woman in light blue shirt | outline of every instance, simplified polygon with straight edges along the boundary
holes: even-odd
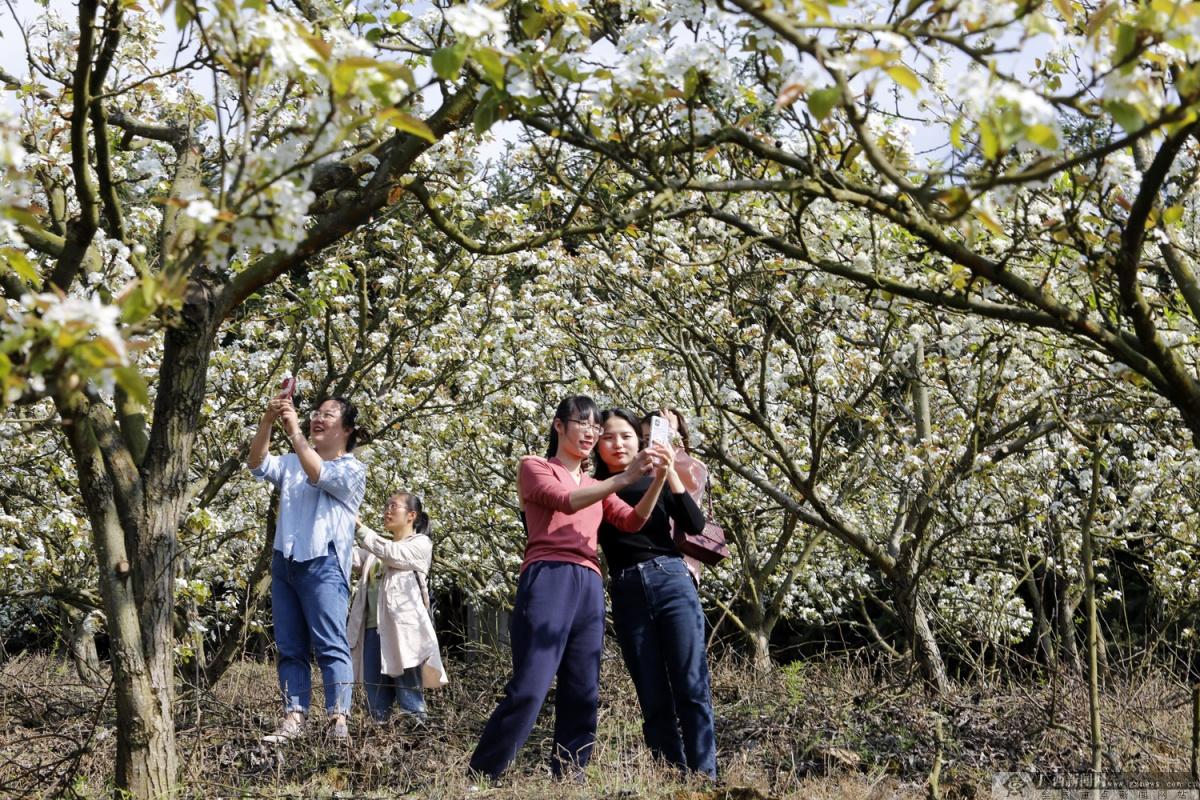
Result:
[[[324,683],[328,732],[334,739],[348,740],[347,719],[354,679],[346,631],[351,560],[355,520],[365,492],[366,467],[351,454],[357,440],[356,407],[346,398],[325,399],[312,414],[308,438],[304,437],[291,397],[284,392],[270,400],[250,447],[248,463],[253,475],[280,488],[280,499],[272,564],[272,614],[278,658],[278,675],[284,703],[284,718],[266,741],[284,742],[303,733],[311,698],[310,650],[314,652]],[[277,457],[268,452],[273,422],[279,419],[294,451]]]

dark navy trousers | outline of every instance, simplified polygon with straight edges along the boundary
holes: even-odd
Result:
[[[588,763],[596,736],[599,678],[604,630],[604,600],[601,576],[592,569],[570,563],[545,561],[529,565],[520,578],[510,626],[513,672],[502,699],[488,721],[469,764],[471,769],[495,779],[508,767],[531,732],[553,680],[557,677],[553,750],[550,767],[556,776],[582,769]]]

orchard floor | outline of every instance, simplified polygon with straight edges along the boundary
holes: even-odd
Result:
[[[450,662],[452,687],[430,695],[431,722],[417,729],[401,721],[382,727],[369,725],[356,710],[352,746],[336,746],[314,733],[281,749],[260,744],[259,737],[273,726],[277,712],[273,666],[262,663],[239,663],[211,693],[181,693],[177,717],[182,797],[257,797],[570,798],[705,800],[892,798],[927,797],[929,775],[941,750],[940,789],[942,798],[988,798],[995,771],[1082,769],[1088,761],[1086,698],[1081,680],[1065,676],[1017,685],[967,684],[937,703],[903,675],[882,674],[838,660],[807,661],[757,676],[731,658],[713,667],[721,782],[716,788],[682,780],[652,764],[641,746],[640,719],[631,686],[617,657],[609,652],[604,667],[598,746],[583,784],[552,783],[542,765],[553,723],[547,707],[519,759],[501,784],[474,792],[463,775],[470,752],[508,674],[498,655],[468,664]],[[0,664],[0,797],[105,797],[115,750],[114,711],[106,692],[80,686],[70,665],[50,656],[25,654]],[[1187,772],[1190,752],[1190,699],[1186,688],[1152,675],[1107,689],[1102,705],[1108,769],[1132,772]],[[944,744],[939,748],[935,732],[940,718]]]

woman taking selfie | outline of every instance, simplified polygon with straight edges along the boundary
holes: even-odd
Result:
[[[519,484],[527,528],[527,542],[510,626],[513,672],[499,704],[486,725],[470,762],[471,773],[495,779],[505,770],[530,733],[552,681],[557,677],[552,765],[555,776],[578,776],[589,761],[597,725],[598,686],[604,628],[604,599],[597,552],[598,528],[604,520],[620,531],[638,531],[650,515],[673,460],[673,453],[663,447],[637,454],[622,472],[598,482],[581,469],[601,433],[599,408],[588,396],[573,396],[561,402],[552,421],[547,459],[523,459],[519,468]],[[660,465],[637,507],[632,507],[613,494],[653,472],[656,458]]]
[[[627,667],[633,680],[643,715],[643,735],[648,748],[655,756],[684,769],[716,778],[716,750],[709,675],[705,651],[705,623],[695,585],[673,538],[672,523],[693,534],[702,531],[706,519],[672,465],[667,471],[669,492],[661,492],[645,525],[636,534],[625,534],[605,522],[600,527],[599,540],[608,567],[614,629]],[[626,410],[612,409],[603,413],[603,430],[597,448],[599,460],[594,474],[599,481],[625,472],[640,452],[640,433],[645,429]],[[649,478],[640,479],[618,491],[619,499],[640,505],[651,493]]]
[[[360,523],[355,531],[358,545],[354,550],[354,566],[362,573],[351,603],[348,631],[355,677],[364,684],[369,712],[374,720],[382,723],[390,716],[393,704],[398,704],[402,713],[423,721],[427,712],[422,688],[439,688],[448,683],[429,609],[427,576],[431,566],[433,546],[429,534],[429,519],[418,496],[402,491],[390,496],[384,512],[384,534],[380,535]]]

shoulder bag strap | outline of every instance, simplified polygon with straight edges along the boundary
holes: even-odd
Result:
[[[431,609],[431,602],[424,576],[419,570],[415,570],[414,573],[416,575],[423,601],[427,610]]]
[[[705,493],[706,497],[707,515],[707,521],[712,522],[715,518],[712,494],[712,490],[711,477],[706,475],[706,489]]]

